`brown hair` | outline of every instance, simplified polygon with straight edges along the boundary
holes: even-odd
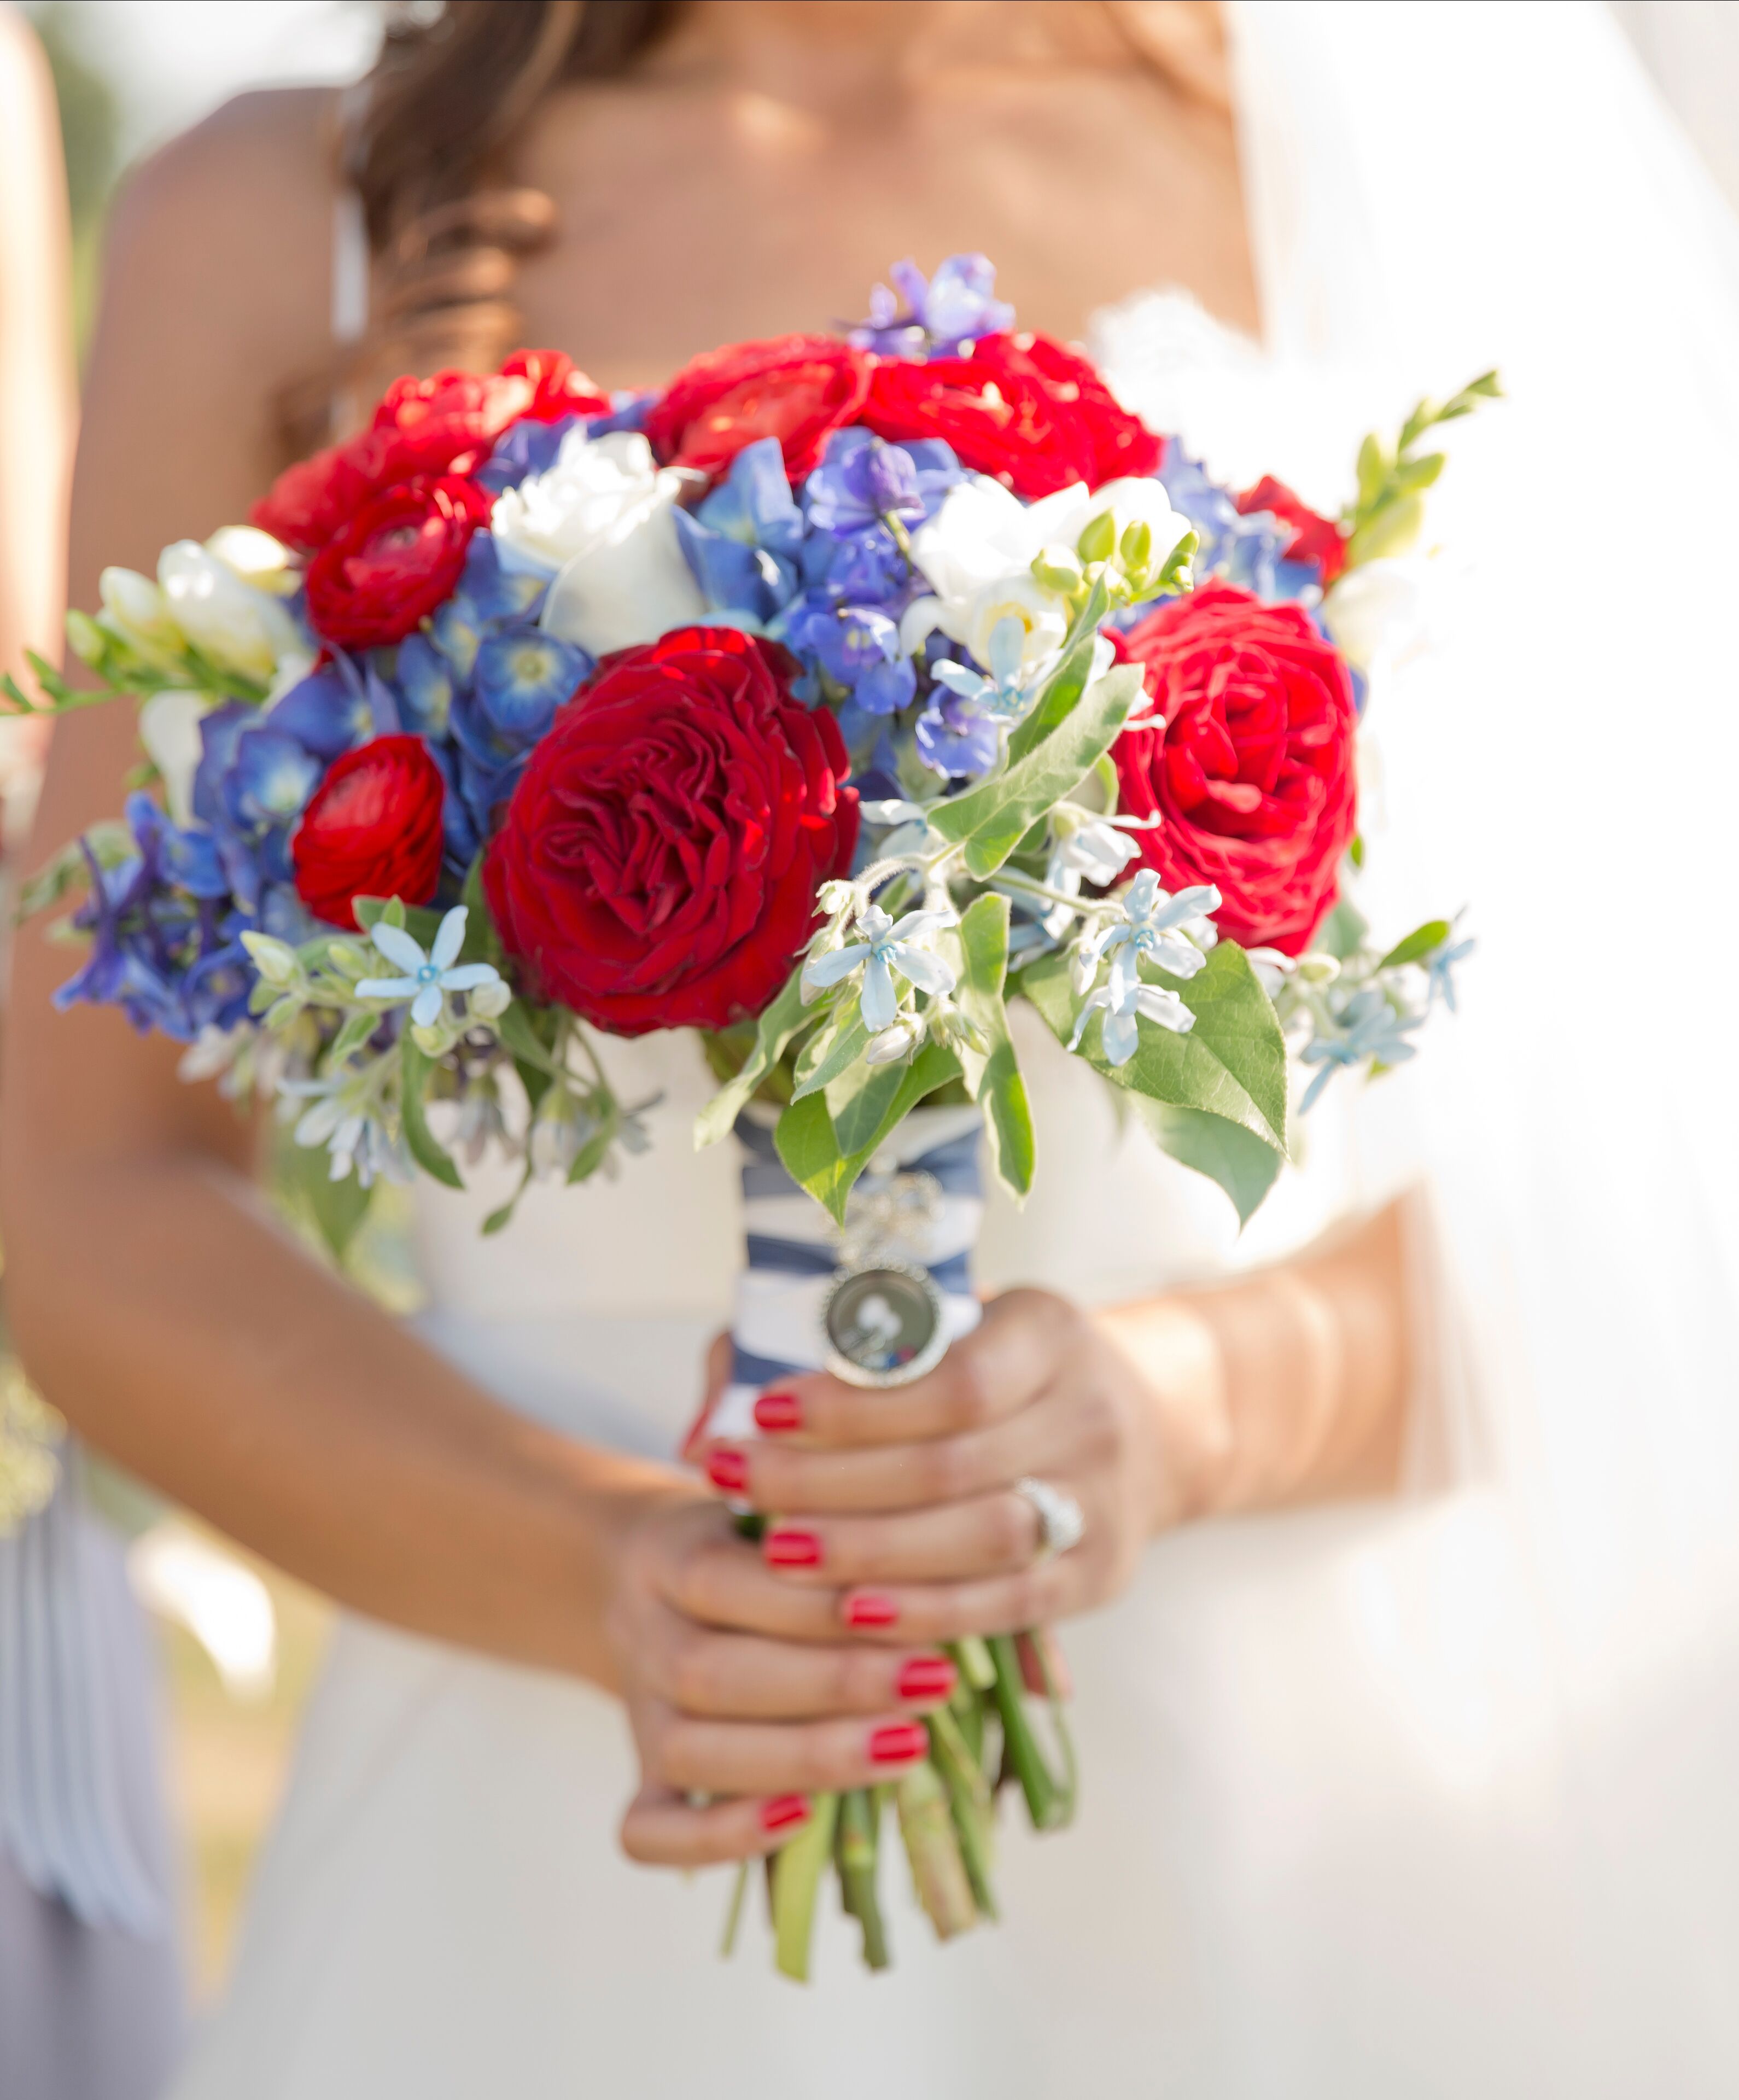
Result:
[[[375,269],[369,327],[360,343],[337,347],[329,366],[288,390],[281,408],[285,440],[293,457],[325,441],[346,395],[369,392],[395,373],[450,366],[488,369],[519,342],[520,321],[510,295],[519,259],[546,244],[554,233],[554,206],[542,192],[506,185],[501,179],[502,149],[545,96],[563,82],[619,74],[661,37],[681,11],[681,0],[450,0],[436,13],[404,6],[393,10],[380,55],[357,99],[338,148],[341,176],[359,195]]]

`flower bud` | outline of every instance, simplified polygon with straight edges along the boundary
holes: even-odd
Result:
[[[295,951],[278,938],[251,930],[242,933],[241,938],[261,977],[269,984],[281,986],[290,984],[298,975],[298,960]]]
[[[511,988],[498,977],[476,987],[466,995],[470,1012],[480,1019],[491,1020],[497,1018],[505,1011],[512,999]]]
[[[892,1026],[870,1039],[863,1054],[867,1065],[881,1065],[898,1061],[907,1057],[923,1035],[923,1026],[916,1015],[903,1012]]]
[[[1092,518],[1083,529],[1077,541],[1077,551],[1083,564],[1103,563],[1110,558],[1117,545],[1117,530],[1114,513],[1106,510]]]

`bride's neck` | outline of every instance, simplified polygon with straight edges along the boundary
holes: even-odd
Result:
[[[1077,0],[691,0],[671,53],[709,61],[756,88],[801,101],[848,97],[867,112],[877,95],[916,77],[960,68],[1110,65],[1128,59],[1129,49],[1107,7]]]

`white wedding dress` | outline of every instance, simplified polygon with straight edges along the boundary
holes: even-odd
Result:
[[[588,1688],[346,1619],[309,1715],[291,1795],[258,1882],[232,1984],[175,2089],[177,2100],[629,2100],[697,2090],[726,2100],[1034,2100],[1077,2093],[1206,2100],[1653,2100],[1739,2090],[1739,1378],[1735,1378],[1739,1164],[1724,1093],[1736,1015],[1723,797],[1739,748],[1728,621],[1739,373],[1732,231],[1609,26],[1581,7],[1282,6],[1237,12],[1250,211],[1268,320],[1265,353],[1151,296],[1103,317],[1098,347],[1132,399],[1233,478],[1273,468],[1326,504],[1339,497],[1359,430],[1501,359],[1516,402],[1468,430],[1435,514],[1459,589],[1449,646],[1377,686],[1365,797],[1372,911],[1386,926],[1470,899],[1479,940],[1459,1021],[1436,1021],[1416,1068],[1367,1092],[1334,1088],[1308,1125],[1309,1151],[1240,1243],[1221,1196],[1118,1126],[1096,1081],[1022,1017],[1043,1166],[1023,1215],[992,1199],[978,1257],[982,1282],[1035,1281],[1102,1303],[1271,1258],[1408,1184],[1429,1192],[1410,1485],[1397,1502],[1205,1527],[1160,1542],[1119,1604],[1066,1630],[1085,1784],[1075,1829],[1039,1840],[1004,1816],[1004,1923],[938,1949],[888,1860],[897,1968],[866,1977],[841,1919],[823,1921],[811,1989],[777,1980],[757,1920],[728,1967],[715,1954],[727,1882],[633,1868],[613,1836],[636,1772],[619,1710]],[[425,1334],[510,1404],[592,1439],[668,1453],[695,1407],[703,1342],[726,1318],[739,1246],[735,1158],[690,1150],[686,1121],[708,1088],[691,1044],[659,1038],[615,1051],[623,1085],[664,1092],[654,1150],[611,1185],[532,1193],[505,1235],[476,1237],[497,1188],[424,1195]]]

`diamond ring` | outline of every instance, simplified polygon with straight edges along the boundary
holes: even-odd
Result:
[[[1066,1490],[1044,1480],[1028,1476],[1014,1483],[1014,1492],[1029,1503],[1039,1520],[1040,1537],[1036,1560],[1043,1561],[1070,1551],[1080,1542],[1085,1530],[1084,1515],[1079,1502]]]

